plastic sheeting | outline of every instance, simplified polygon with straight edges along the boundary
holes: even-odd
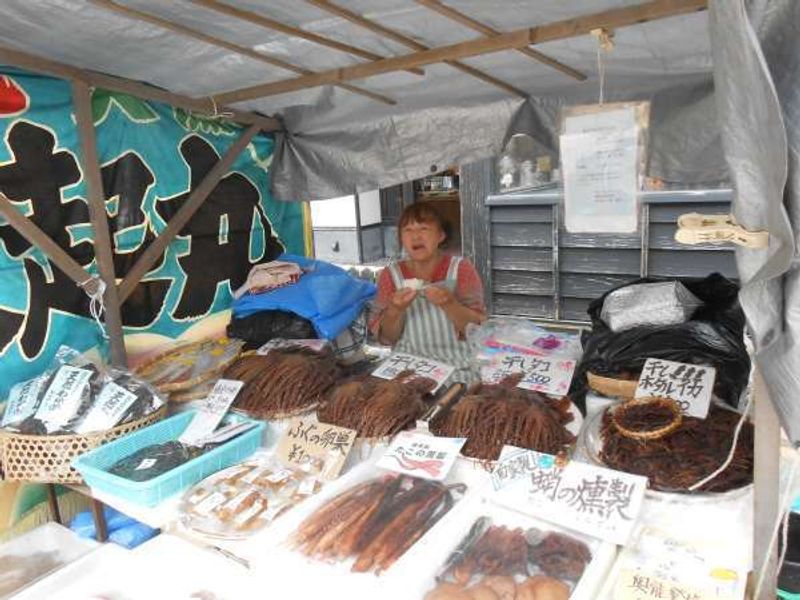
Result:
[[[748,229],[764,229],[770,232],[770,248],[763,250],[737,249],[737,264],[742,283],[740,299],[756,342],[756,358],[786,431],[796,444],[800,441],[800,404],[797,393],[800,383],[800,275],[798,268],[796,232],[800,229],[800,93],[797,86],[800,75],[800,4],[794,0],[753,1],[746,7],[743,0],[713,0],[710,7],[710,27],[714,58],[714,75],[717,88],[717,101],[725,152],[736,190],[733,208],[738,221]]]
[[[562,105],[597,101],[597,41],[589,35],[537,45],[536,49],[588,75],[585,83],[512,50],[463,59],[465,63],[530,94],[530,102],[443,64],[426,65],[424,76],[400,71],[351,82],[357,86],[397,100],[393,107],[336,87],[323,87],[243,102],[237,107],[282,116],[288,132],[280,138],[273,171],[274,194],[281,200],[323,199],[407,181],[452,163],[467,163],[500,153],[505,139],[518,130],[522,112],[534,115],[538,142],[548,145],[556,138],[558,113]],[[144,81],[192,96],[205,96],[294,76],[292,72],[81,0],[5,0],[0,25],[1,44],[78,66]],[[705,13],[695,13],[618,29],[606,69],[606,96],[609,101],[649,99],[654,102],[650,175],[676,182],[706,184],[725,178],[716,122],[711,79],[711,53]],[[259,26],[183,0],[117,0],[121,4],[314,71],[362,63],[365,59]],[[228,4],[388,57],[409,53],[406,47],[306,3],[293,0],[223,0]],[[542,24],[639,3],[632,0],[447,0],[447,4],[501,31]],[[337,0],[348,9],[432,47],[475,39],[479,34],[420,5],[404,0]]]

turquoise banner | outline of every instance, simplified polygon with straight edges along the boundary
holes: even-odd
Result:
[[[180,337],[230,306],[232,290],[243,283],[252,265],[275,257],[284,251],[304,254],[302,204],[273,201],[269,192],[269,175],[274,139],[262,133],[247,147],[218,186],[123,307],[126,334],[154,343]],[[218,160],[243,131],[237,126],[167,106],[95,89],[92,102],[109,224],[113,237],[117,278],[123,277]],[[94,250],[70,86],[65,82],[0,66],[0,190],[79,263],[95,274]],[[91,317],[89,297],[0,217],[0,401],[15,382],[34,376],[48,366],[59,345],[66,344],[78,349],[105,348],[99,327]]]

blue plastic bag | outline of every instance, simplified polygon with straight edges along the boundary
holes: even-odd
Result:
[[[294,284],[258,294],[246,294],[234,302],[232,309],[235,318],[244,318],[261,311],[272,310],[282,310],[294,313],[309,320],[313,325],[320,338],[332,340],[348,327],[361,312],[367,302],[375,296],[377,289],[375,285],[369,282],[355,278],[339,267],[332,264],[295,255],[282,255],[278,260],[296,263],[304,270],[303,276]]]
[[[116,530],[108,536],[109,541],[113,542],[128,549],[132,549],[138,546],[159,534],[161,530],[152,528],[139,522],[133,521],[131,524]]]
[[[76,515],[70,523],[69,528],[82,538],[96,539],[96,529],[93,515],[91,511],[87,510]],[[103,512],[109,533],[135,522],[132,518],[112,508],[105,506]]]

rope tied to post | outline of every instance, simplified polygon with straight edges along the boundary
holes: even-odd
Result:
[[[213,109],[213,113],[210,118],[217,119],[225,118],[229,119],[233,117],[235,113],[228,111],[224,111],[220,112],[217,102],[213,96],[209,96],[209,100],[211,101]]]
[[[102,319],[105,313],[104,295],[106,290],[106,284],[102,279],[93,275],[79,285],[90,298],[90,314],[100,329],[103,339],[108,340],[109,337]]]

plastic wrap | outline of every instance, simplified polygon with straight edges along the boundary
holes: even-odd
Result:
[[[702,305],[702,301],[695,296],[678,281],[631,285],[621,288],[607,295],[603,303],[600,317],[612,331],[619,332],[633,327],[649,325],[671,325],[687,322],[698,307]]]
[[[521,354],[535,356],[553,356],[578,359],[582,352],[579,334],[553,330],[536,325],[526,320],[496,317],[486,321],[480,326],[470,325],[467,329],[467,339],[473,352],[477,366],[492,366],[506,354]]]
[[[199,455],[203,451],[198,448],[184,444],[176,440],[146,446],[118,461],[108,468],[108,472],[131,481],[141,482],[150,480],[185,463]]]
[[[49,370],[33,379],[18,384],[10,391],[2,421],[2,427],[11,431],[34,435],[81,434],[107,430],[119,425],[142,418],[156,411],[163,405],[164,401],[150,385],[138,379],[127,370],[94,365],[71,348],[61,348]]]
[[[584,399],[587,387],[586,374],[589,370],[595,374],[613,377],[620,372],[640,373],[647,358],[657,358],[692,364],[703,364],[715,367],[717,374],[713,394],[728,404],[736,406],[742,393],[747,387],[750,369],[750,360],[744,341],[745,319],[738,302],[738,286],[717,273],[701,280],[681,280],[684,286],[703,302],[688,322],[671,325],[644,325],[617,332],[611,331],[600,315],[605,298],[613,291],[593,301],[588,310],[592,323],[592,331],[583,335],[584,354],[576,370],[570,392],[575,404],[584,412]],[[652,282],[655,280],[639,280],[627,285]]]
[[[319,491],[322,485],[318,478],[310,472],[310,465],[306,471],[286,468],[273,457],[261,456],[211,476],[186,492],[181,503],[181,523],[187,528],[208,536],[230,539],[246,537],[269,524],[294,505]]]

